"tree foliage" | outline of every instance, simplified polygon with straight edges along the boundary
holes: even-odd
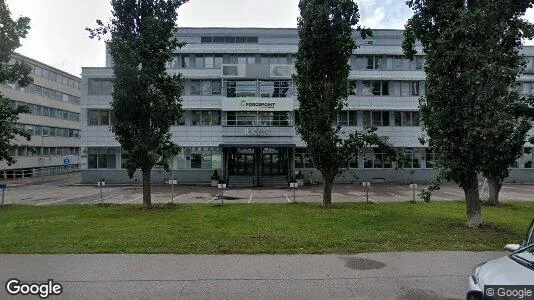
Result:
[[[350,68],[348,61],[356,47],[353,35],[353,26],[357,25],[359,18],[358,5],[351,0],[300,0],[299,4],[300,14],[298,21],[298,28],[300,40],[295,64],[296,72],[294,79],[298,90],[299,110],[301,117],[296,127],[298,132],[306,143],[315,166],[322,174],[324,184],[323,203],[327,206],[331,205],[331,189],[334,178],[339,175],[349,160],[356,158],[360,149],[366,146],[378,146],[383,148],[394,157],[394,151],[385,138],[378,135],[376,128],[368,127],[361,131],[344,134],[340,126],[332,125],[337,123],[337,116],[345,105],[348,97],[348,80]],[[372,34],[370,30],[358,26],[357,29],[363,38]]]
[[[521,38],[532,38],[532,26],[521,18],[527,8],[531,6],[530,1],[500,0],[460,0],[450,1],[428,0],[407,1],[408,6],[413,9],[415,14],[407,23],[403,48],[406,55],[412,59],[416,53],[416,40],[420,41],[426,56],[427,94],[420,99],[421,120],[429,139],[428,144],[438,155],[435,162],[441,177],[446,180],[453,180],[463,188],[466,196],[468,225],[477,226],[482,223],[477,174],[494,172],[501,179],[508,175],[508,168],[519,156],[530,126],[524,117],[531,99],[519,96],[515,89],[515,82],[521,71],[522,59],[518,52],[521,45]]]
[[[157,165],[169,170],[169,161],[179,153],[180,149],[172,140],[171,127],[181,116],[181,97],[183,89],[183,80],[181,74],[169,75],[166,71],[166,63],[172,59],[172,54],[175,49],[184,46],[174,36],[176,31],[177,9],[188,0],[112,0],[113,16],[109,25],[97,20],[99,27],[95,29],[87,29],[92,37],[100,37],[109,34],[108,48],[113,60],[114,80],[114,87],[112,107],[115,120],[112,129],[126,154],[126,166],[130,178],[139,167],[143,174],[143,203],[147,206],[151,205],[150,192],[150,181],[151,169]]]
[[[29,75],[31,69],[29,65],[22,62],[13,60],[12,55],[17,48],[21,46],[20,40],[26,37],[30,27],[30,19],[26,17],[21,17],[15,20],[11,18],[11,14],[4,0],[0,0],[0,83],[14,83],[24,87],[31,83],[32,79]],[[18,115],[22,113],[28,113],[30,109],[26,106],[20,106],[16,108],[11,107],[8,103],[8,99],[0,94],[0,161],[6,161],[8,165],[13,165],[16,161],[10,154],[11,151],[16,149],[21,146],[16,142],[19,136],[29,141],[31,137],[25,130],[17,127]]]

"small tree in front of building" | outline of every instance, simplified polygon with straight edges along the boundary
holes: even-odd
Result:
[[[95,29],[87,29],[90,33],[90,37],[102,37],[109,33],[111,37],[108,42],[109,51],[113,60],[114,80],[113,102],[111,104],[115,121],[112,125],[112,129],[126,154],[126,168],[131,179],[137,169],[141,169],[143,177],[143,205],[151,206],[151,171],[154,166],[160,166],[169,171],[169,161],[179,153],[180,149],[172,140],[171,127],[181,116],[181,97],[183,89],[183,80],[181,75],[169,75],[166,71],[166,63],[171,61],[174,49],[184,46],[174,36],[176,31],[177,9],[188,0],[140,0],[136,1],[124,0],[112,0],[113,16],[109,25],[97,20],[99,27]]]
[[[31,71],[30,65],[17,61],[13,63],[12,55],[17,48],[21,46],[20,40],[25,38],[30,28],[30,19],[25,17],[21,17],[16,20],[12,20],[10,12],[4,0],[0,0],[0,83],[12,83],[24,87],[33,81],[29,75]],[[5,160],[9,166],[16,162],[12,154],[19,146],[18,141],[21,137],[29,142],[31,135],[22,128],[17,127],[18,116],[22,113],[30,113],[29,106],[19,106],[15,108],[9,105],[8,99],[0,94],[0,162]]]
[[[300,118],[296,125],[298,132],[306,144],[312,158],[315,167],[321,172],[324,184],[323,191],[323,205],[332,206],[331,194],[333,181],[336,176],[340,175],[349,160],[357,159],[359,150],[364,147],[375,146],[381,148],[395,160],[396,153],[385,137],[378,136],[376,127],[366,127],[361,131],[353,132],[345,135],[340,126],[336,126],[338,115],[346,104],[349,92],[349,59],[356,47],[353,37],[353,26],[357,25],[359,21],[358,5],[351,0],[300,0],[299,4],[300,14],[298,21],[298,29],[300,41],[295,63],[296,71],[294,79],[298,92]],[[358,26],[358,30],[363,38],[373,33],[369,30]]]

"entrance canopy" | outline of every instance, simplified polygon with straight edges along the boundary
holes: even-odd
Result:
[[[294,148],[297,146],[294,144],[251,144],[253,143],[241,144],[224,143],[219,145],[220,148]]]

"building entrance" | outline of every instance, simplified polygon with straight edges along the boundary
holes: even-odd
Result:
[[[254,183],[253,185],[261,185],[264,181],[274,177],[283,178],[284,176],[287,182],[291,167],[290,155],[292,148],[256,148],[227,148],[227,155],[225,156],[227,160],[227,174],[231,177],[249,177],[250,181]],[[246,182],[250,182],[247,178]]]

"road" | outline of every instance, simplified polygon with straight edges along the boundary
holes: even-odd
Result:
[[[45,282],[49,278],[63,285],[63,294],[48,299],[257,299],[439,299],[465,299],[467,279],[473,265],[479,262],[504,255],[504,252],[402,252],[398,253],[372,253],[352,255],[335,254],[325,255],[119,255],[0,255],[0,280],[3,286],[0,298],[7,298],[5,283],[11,278],[17,278],[25,282]]]

